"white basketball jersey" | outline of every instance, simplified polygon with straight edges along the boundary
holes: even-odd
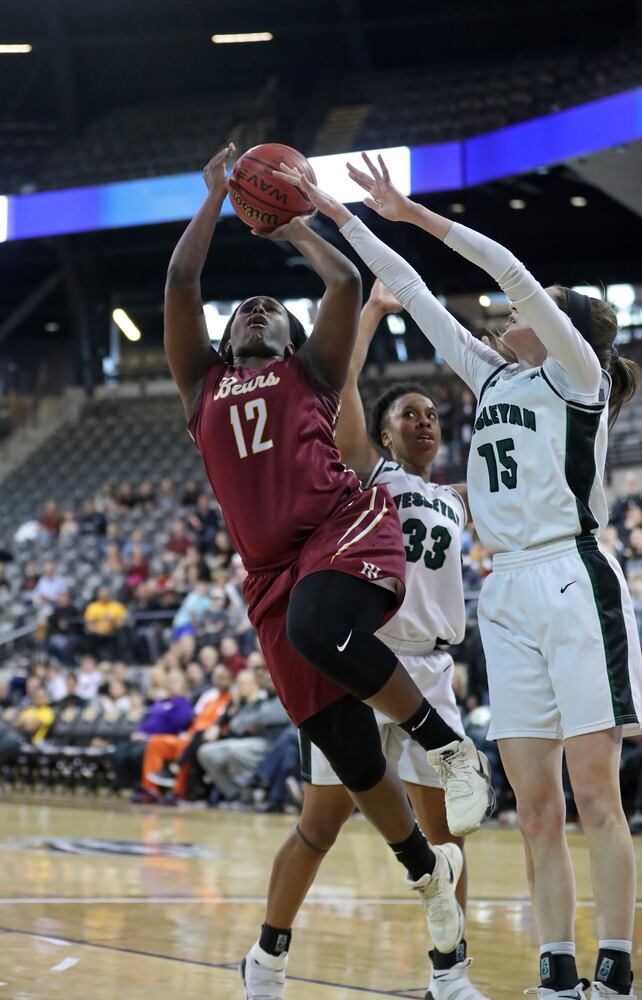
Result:
[[[465,629],[465,613],[461,564],[461,534],[468,518],[461,495],[451,488],[424,481],[421,477],[410,474],[392,460],[380,459],[367,482],[367,487],[374,483],[386,485],[392,495],[400,517],[404,537],[406,556],[406,597],[400,609],[377,634],[394,652],[421,655],[431,652],[437,639],[455,645],[463,640]]]
[[[598,399],[592,405],[573,401],[565,384],[565,372],[554,360],[548,357],[542,366],[524,371],[516,365],[508,365],[492,374],[480,391],[468,463],[469,502],[474,523],[482,543],[494,552],[520,550],[604,529],[608,519],[608,510],[603,487],[603,478],[608,438],[608,403],[610,378],[604,372]]]

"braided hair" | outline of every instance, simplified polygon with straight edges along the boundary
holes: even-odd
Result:
[[[377,398],[371,409],[369,419],[369,433],[373,442],[378,449],[387,452],[386,448],[382,443],[381,436],[387,422],[390,410],[395,401],[406,395],[413,394],[418,394],[422,396],[427,396],[426,388],[416,383],[396,383],[391,386]]]
[[[286,308],[290,331],[290,339],[294,347],[295,352],[299,350],[307,340],[307,336],[304,328],[301,322]],[[226,325],[218,347],[218,351],[224,358],[227,351],[228,345],[230,341],[231,329],[241,304],[234,311],[230,317]]]

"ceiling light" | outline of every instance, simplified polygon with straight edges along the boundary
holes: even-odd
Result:
[[[0,54],[29,54],[32,50],[32,46],[29,44],[8,44],[2,43],[0,46]]]
[[[585,207],[587,204],[587,199],[583,196],[574,196],[570,198],[570,202],[573,207]]]
[[[509,205],[511,209],[518,210],[523,210],[526,206],[526,202],[522,199],[518,198],[514,198],[509,201]]]
[[[449,205],[449,211],[454,214],[461,214],[465,212],[465,205],[461,203],[453,203]]]
[[[634,304],[636,300],[636,293],[634,287],[629,284],[612,284],[607,287],[607,298],[617,309],[624,310],[630,309]]]
[[[491,305],[491,300],[489,296],[485,294],[479,295],[479,303],[482,307],[486,308]]]
[[[250,32],[252,33],[220,34],[214,34],[211,39],[214,44],[230,44],[238,43],[267,42],[272,40],[273,36],[271,32]]]
[[[57,333],[60,329],[60,324],[54,321],[50,321],[45,324],[44,328],[46,332],[53,333]]]
[[[113,310],[112,316],[113,320],[128,340],[136,342],[141,339],[141,332],[123,308],[117,308]]]

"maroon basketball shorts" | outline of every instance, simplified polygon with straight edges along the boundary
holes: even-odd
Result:
[[[399,517],[388,490],[382,486],[375,486],[357,495],[311,534],[293,561],[275,569],[249,572],[243,589],[249,606],[249,617],[255,627],[277,694],[296,726],[346,695],[346,690],[325,678],[295,651],[288,639],[286,631],[286,616],[291,593],[300,581],[313,573],[332,570],[389,587],[396,595],[396,603],[387,618],[392,617],[402,602],[405,591],[405,554]],[[318,608],[319,617],[323,616],[323,608]]]

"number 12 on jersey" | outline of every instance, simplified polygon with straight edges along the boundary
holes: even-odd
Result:
[[[244,412],[245,424],[256,421],[251,444],[251,453],[256,454],[270,449],[274,446],[272,440],[263,440],[263,434],[267,418],[267,406],[263,397],[247,401],[240,409]],[[248,457],[248,450],[238,405],[234,404],[230,408],[230,420],[234,433],[239,454],[242,459]]]

